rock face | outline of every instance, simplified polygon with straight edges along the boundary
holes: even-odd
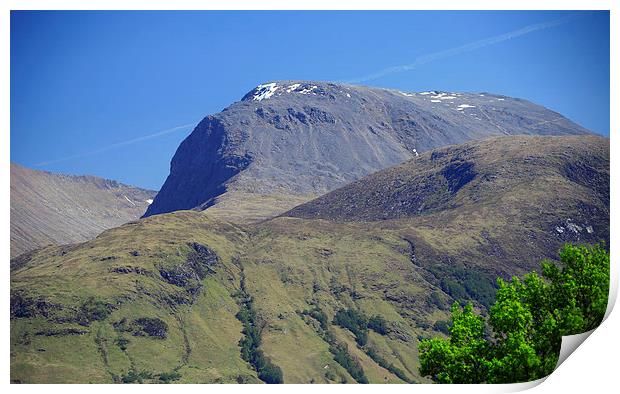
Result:
[[[490,94],[435,92],[408,93],[392,90],[319,82],[280,81],[260,85],[220,113],[206,117],[181,144],[172,160],[170,174],[145,216],[186,209],[228,206],[229,214],[233,205],[239,208],[244,202],[257,196],[270,196],[263,212],[253,212],[253,218],[258,219],[283,212],[297,204],[349,183],[375,171],[398,164],[432,148],[500,135],[575,135],[590,133],[559,114],[524,100]]]
[[[11,163],[11,258],[44,245],[82,242],[92,238],[107,229],[115,227],[140,217],[155,196],[156,192],[121,184],[115,181],[91,176],[74,176],[62,175],[30,169]]]

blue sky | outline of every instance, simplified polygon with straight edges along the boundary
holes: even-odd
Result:
[[[169,172],[169,163],[179,143],[191,132],[192,125],[210,113],[218,112],[262,82],[281,79],[356,81],[362,84],[411,91],[438,90],[498,93],[527,99],[557,111],[597,133],[609,136],[609,12],[477,12],[473,11],[363,12],[78,12],[11,12],[11,161],[37,169],[74,174],[92,174],[158,190]],[[415,68],[403,71],[399,66],[413,64]]]

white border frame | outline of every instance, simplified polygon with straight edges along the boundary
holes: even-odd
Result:
[[[455,10],[610,10],[611,29],[610,108],[618,108],[620,89],[616,70],[620,70],[618,59],[618,40],[620,36],[618,11],[620,2],[596,0],[525,0],[517,1],[461,0],[409,1],[387,0],[379,1],[357,0],[334,1],[318,0],[287,1],[283,0],[266,0],[262,1],[234,0],[211,2],[192,0],[165,1],[161,0],[144,1],[132,0],[90,0],[86,1],[70,0],[45,1],[41,0],[5,0],[0,5],[0,84],[0,122],[1,132],[0,149],[2,162],[0,177],[4,192],[0,196],[0,205],[5,215],[1,230],[5,278],[0,300],[4,314],[2,352],[4,356],[1,362],[4,379],[2,383],[14,392],[28,392],[41,389],[66,393],[77,393],[86,390],[96,393],[103,393],[111,388],[106,385],[94,385],[87,387],[80,385],[61,385],[31,386],[9,385],[10,364],[9,329],[9,243],[10,235],[8,215],[10,211],[9,175],[10,147],[10,49],[10,10],[44,10],[48,9],[69,10],[137,10],[142,9],[165,10],[233,10],[237,9],[258,10]],[[537,393],[568,392],[607,392],[616,385],[620,319],[617,312],[611,314],[575,353],[568,358],[545,382],[532,390]],[[523,390],[537,385],[540,381],[536,383],[508,385],[422,385],[380,386],[382,390],[405,393],[418,392],[451,392],[468,393],[511,392]],[[246,386],[236,385],[211,385],[207,387],[200,385],[183,385],[182,390],[194,393],[202,393],[206,391],[225,392],[249,390],[261,393],[298,391],[302,393],[315,393],[317,385]],[[616,155],[619,151],[615,137],[611,142],[611,229],[617,228],[616,201],[614,188],[618,183]],[[369,393],[376,390],[379,386],[332,385],[319,387],[328,392],[356,391]],[[113,388],[122,392],[149,390],[157,392],[167,391],[173,387],[164,385],[135,386],[125,385]],[[616,300],[618,289],[618,266],[612,258],[610,303],[608,313]],[[610,236],[611,255],[616,257],[618,250],[618,238],[612,229]],[[610,136],[619,124],[617,112],[611,111]]]

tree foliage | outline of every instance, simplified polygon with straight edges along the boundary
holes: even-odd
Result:
[[[542,261],[542,276],[531,272],[522,278],[513,277],[510,282],[499,279],[495,302],[490,309],[488,323],[492,333],[485,335],[485,320],[475,313],[471,303],[462,308],[456,302],[452,309],[452,323],[449,327],[449,339],[435,338],[422,340],[420,344],[420,372],[438,382],[445,383],[509,383],[535,380],[550,374],[555,368],[563,335],[571,335],[591,330],[597,327],[604,317],[609,289],[609,254],[601,244],[593,246],[566,244],[559,253],[560,264],[549,261]]]
[[[389,331],[387,321],[382,316],[378,315],[368,318],[363,312],[352,309],[342,309],[337,311],[336,315],[334,316],[333,323],[352,332],[355,336],[357,344],[363,347],[367,344],[368,338],[368,329],[371,329],[381,335],[387,335]]]
[[[174,370],[170,372],[161,373],[159,376],[159,380],[164,383],[170,383],[170,382],[179,380],[181,378],[181,374],[178,371]]]
[[[362,367],[358,361],[349,354],[347,345],[346,344],[333,341],[330,345],[329,351],[334,355],[334,360],[339,363],[342,367],[346,369],[349,374],[359,383],[365,384],[369,383],[367,378]]]
[[[438,264],[428,268],[434,276],[441,279],[440,286],[442,290],[456,300],[472,299],[477,301],[488,308],[493,302],[496,291],[494,284],[494,278],[488,274],[481,272],[472,270],[459,263],[453,264]],[[441,304],[439,300],[431,293],[431,302]]]
[[[368,321],[366,317],[363,313],[353,309],[341,309],[334,315],[333,323],[347,329],[353,333],[356,339],[356,341],[360,346],[364,346],[366,344],[368,336],[367,331],[367,327]]]
[[[373,348],[369,347],[364,351],[368,356],[380,366],[386,369],[390,372],[395,375],[402,380],[408,383],[416,383],[407,377],[404,371],[397,367],[392,363],[389,362],[379,355],[377,351]]]
[[[311,317],[319,322],[318,330],[323,339],[330,345],[329,350],[333,355],[335,361],[339,364],[359,383],[368,383],[368,380],[362,367],[358,360],[349,353],[347,344],[338,341],[330,328],[327,315],[316,304],[312,310],[306,310],[302,312],[298,312],[299,314]],[[340,325],[345,328],[350,327],[354,328],[358,334],[364,331],[359,323],[363,321],[365,325],[366,317],[360,312],[349,310],[340,310],[334,319],[334,323]],[[335,376],[332,371],[328,370],[325,377],[330,380],[334,380]],[[357,334],[355,339],[359,342]],[[367,333],[361,334],[367,337]]]
[[[148,371],[137,371],[132,369],[126,374],[121,376],[120,379],[121,382],[127,384],[142,383],[146,380],[152,379],[153,377],[152,373]]]
[[[383,317],[379,315],[376,315],[368,319],[368,322],[367,327],[372,330],[381,335],[387,335],[388,333],[388,327],[387,322]]]
[[[328,330],[329,326],[329,320],[327,316],[320,308],[317,307],[309,312],[309,315],[318,321],[322,330]]]
[[[283,383],[283,373],[280,367],[272,363],[259,348],[261,340],[262,323],[256,313],[254,306],[253,299],[247,292],[245,285],[245,276],[241,277],[241,289],[238,295],[240,298],[240,309],[236,316],[243,326],[242,332],[245,336],[238,342],[241,349],[241,357],[252,365],[257,372],[259,378],[266,383],[275,384]]]

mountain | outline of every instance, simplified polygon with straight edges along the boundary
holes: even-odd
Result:
[[[555,258],[562,243],[609,241],[609,139],[593,136],[563,137],[507,136],[430,150],[405,163],[367,177],[292,210],[279,217],[252,224],[233,224],[214,217],[210,212],[182,211],[152,216],[106,231],[91,241],[69,247],[52,246],[38,250],[11,264],[11,381],[16,382],[165,382],[238,383],[267,381],[263,368],[257,373],[256,360],[281,368],[284,383],[336,383],[368,380],[372,383],[429,382],[418,371],[417,349],[420,338],[444,334],[451,303],[469,299],[484,313],[495,293],[495,279],[538,269],[541,258]],[[334,317],[349,316],[348,322],[337,324]],[[362,313],[369,325],[356,327]]]
[[[578,219],[594,224],[605,224],[609,216],[609,140],[600,136],[560,137],[499,137],[436,149],[429,155],[422,155],[404,163],[375,173],[295,208],[282,216],[351,221],[371,221],[429,216],[437,212],[452,210],[467,212],[472,210],[491,209],[498,211],[514,211],[523,214],[539,213],[546,209],[574,206],[577,192],[590,195],[588,207],[580,207],[589,215]],[[524,190],[537,189],[538,193],[525,195]]]
[[[145,216],[185,209],[206,209],[220,217],[241,222],[254,221],[270,217],[378,170],[398,164],[432,148],[500,135],[579,135],[590,133],[557,113],[524,100],[486,93],[421,92],[409,93],[393,90],[320,82],[296,81],[280,81],[260,85],[220,113],[205,117],[179,147],[172,160],[170,174]]]
[[[29,169],[11,162],[10,181],[11,185],[10,242],[11,258],[28,251],[51,244],[66,244],[82,242],[92,238],[107,229],[118,226],[141,217],[157,192],[124,185],[115,181],[91,176],[70,176]]]

